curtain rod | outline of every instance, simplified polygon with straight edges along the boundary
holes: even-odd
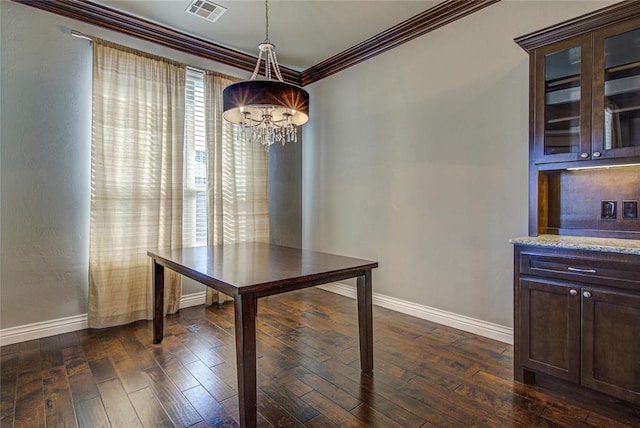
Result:
[[[93,39],[92,37],[78,31],[72,29],[70,34],[74,37],[87,40],[91,42],[93,41]]]
[[[93,37],[85,34],[76,30],[71,29],[70,34],[74,37],[86,40],[90,41],[88,42],[93,42]],[[205,70],[199,67],[198,67],[187,65],[187,68],[190,68],[204,73],[206,71]]]

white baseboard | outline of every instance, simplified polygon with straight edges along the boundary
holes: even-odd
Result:
[[[429,307],[379,294],[373,292],[373,304],[420,318],[507,343],[513,344],[513,329],[504,326]],[[74,316],[4,329],[0,330],[0,346],[7,345],[80,330],[88,328],[88,314],[83,314]],[[356,291],[354,287],[339,283],[318,286],[322,289],[351,298],[356,298]],[[181,296],[180,309],[205,304],[206,291]]]
[[[373,303],[379,306],[430,321],[476,334],[506,343],[513,344],[513,329],[511,328],[434,308],[375,293],[373,293]],[[341,283],[334,283],[318,286],[322,289],[351,298],[356,298],[356,290],[353,286],[349,286]]]
[[[8,328],[0,330],[0,346],[3,346],[12,344],[51,336],[81,330],[88,328],[88,314],[81,314],[64,318]],[[181,296],[180,309],[198,305],[205,304],[206,292],[200,292]]]
[[[179,308],[181,309],[194,306],[200,305],[204,305],[206,300],[206,291],[204,291],[181,296],[181,299]]]
[[[80,330],[88,328],[88,314],[77,315],[53,320],[41,322],[20,326],[8,328],[0,330],[0,346],[3,346],[46,337]]]

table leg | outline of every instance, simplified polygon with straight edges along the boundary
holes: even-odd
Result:
[[[256,345],[256,325],[255,321],[257,310],[257,298],[252,294],[246,295],[238,295],[234,296],[235,312],[236,350],[237,364],[238,391],[240,426],[250,428],[255,427],[257,422],[257,398]]]
[[[153,272],[154,294],[154,304],[153,327],[153,343],[159,343],[163,340],[164,306],[164,266],[157,263],[155,259],[153,259]]]
[[[362,373],[373,373],[373,327],[372,304],[372,275],[371,270],[367,270],[364,275],[357,277],[357,284],[358,319],[359,329],[360,357]]]

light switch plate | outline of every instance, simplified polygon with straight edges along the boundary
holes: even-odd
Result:
[[[632,200],[623,200],[622,203],[622,219],[638,219],[638,201]]]
[[[613,220],[617,218],[617,201],[605,200],[601,202],[601,219],[608,220]]]

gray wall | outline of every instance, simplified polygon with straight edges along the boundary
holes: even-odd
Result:
[[[44,14],[23,13],[25,8],[10,2],[0,2],[1,24],[1,65],[0,182],[1,212],[0,247],[1,257],[0,324],[3,328],[86,313],[90,185],[91,97],[86,95],[91,93],[91,57],[87,55],[87,44],[62,33],[55,23],[48,22]]]
[[[554,2],[505,1],[311,86],[311,121],[303,129],[304,141],[280,158],[281,148],[272,148],[269,171],[278,175],[270,184],[270,209],[283,208],[272,216],[282,219],[271,235],[274,242],[297,246],[299,242],[298,200],[304,203],[303,243],[306,247],[380,260],[381,268],[375,273],[375,292],[507,325],[511,324],[510,258],[509,236],[526,234],[526,183],[527,75],[526,56],[512,41],[513,37],[603,6],[605,2]],[[88,42],[70,37],[70,28],[199,67],[247,77],[233,69],[16,3],[0,1],[0,329],[86,313],[89,185],[91,47]],[[304,170],[302,196],[297,185]],[[201,290],[187,284],[185,293]]]
[[[90,42],[69,36],[72,29],[186,63],[193,66],[247,78],[246,73],[205,60],[9,1],[0,1],[0,95],[0,329],[83,314],[87,312],[90,180],[91,102],[91,78],[92,58]],[[274,180],[269,186],[274,220],[274,241],[299,246],[301,233],[300,206],[301,143],[290,150],[290,146],[273,148],[269,161]],[[185,280],[183,294],[203,291],[202,285]],[[280,227],[278,218],[287,223]]]
[[[299,248],[302,246],[302,149],[301,134],[299,130],[299,143],[284,145],[274,144],[269,151],[269,159],[268,170],[269,180],[268,184],[269,188],[270,238],[271,243]]]
[[[380,267],[374,271],[374,293],[506,326],[512,326],[512,249],[507,240],[527,233],[528,79],[528,55],[513,42],[513,38],[605,6],[612,2],[567,1],[503,1],[310,86],[312,122],[304,131],[303,160],[303,245],[308,248],[380,261]]]

